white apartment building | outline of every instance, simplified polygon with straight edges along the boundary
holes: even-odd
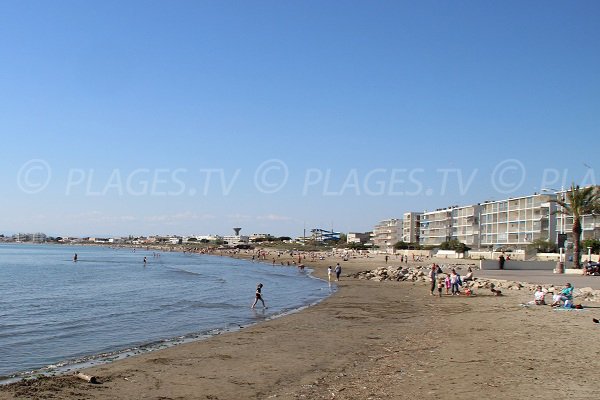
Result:
[[[480,244],[480,221],[481,205],[469,205],[471,206],[456,207],[452,209],[451,232],[451,238],[467,245],[472,248],[479,248]]]
[[[523,248],[538,239],[554,242],[556,238],[556,219],[553,214],[556,204],[552,201],[556,196],[552,194],[535,194],[533,195],[497,201],[486,202],[481,205],[480,230],[481,246],[497,248],[504,247]]]
[[[231,235],[227,236],[223,236],[223,241],[230,247],[234,247],[240,245],[245,245],[249,243],[249,236],[239,235]]]
[[[393,248],[394,244],[402,240],[403,220],[401,219],[388,219],[382,221],[375,226],[372,235],[372,239],[374,246],[377,246],[380,250],[388,252],[393,252]]]
[[[449,241],[452,237],[452,211],[453,207],[448,207],[450,208],[439,209],[429,212],[425,212],[421,215],[420,224],[420,234],[419,243],[424,246],[437,246],[444,242]]]
[[[422,213],[416,212],[408,212],[403,214],[403,224],[402,241],[409,243],[419,243],[420,233],[420,222]]]

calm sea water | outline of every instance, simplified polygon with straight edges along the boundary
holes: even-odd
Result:
[[[140,250],[42,245],[0,245],[0,380],[16,373],[48,371],[78,362],[110,359],[183,341],[192,340],[224,330],[234,329],[277,316],[319,301],[331,293],[328,284],[292,267],[275,266],[216,256],[207,256],[176,253],[161,253],[160,258],[153,257],[153,252]],[[257,282],[264,283],[263,296],[269,308],[250,310]],[[78,253],[78,263],[72,262],[73,254]],[[142,264],[144,255],[148,261],[147,265]]]

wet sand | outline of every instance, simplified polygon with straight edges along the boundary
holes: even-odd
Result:
[[[346,278],[346,274],[383,266],[385,261],[382,256],[376,259],[329,260],[304,263],[315,270],[315,275],[326,279],[326,267],[339,261],[343,268],[339,289],[334,295],[317,305],[301,312],[205,340],[137,356],[110,364],[87,369],[85,373],[97,376],[101,383],[93,385],[69,376],[39,380],[0,388],[0,399],[270,399],[443,399],[476,398],[503,399],[563,397],[574,399],[600,398],[600,387],[596,378],[600,360],[597,343],[600,336],[600,324],[592,324],[592,317],[600,318],[600,303],[592,303],[582,311],[557,311],[547,306],[523,307],[518,304],[532,299],[530,292],[512,291],[499,298],[482,291],[475,297],[449,296],[431,297],[426,284],[405,282],[377,282]],[[267,302],[275,302],[265,286],[264,295]],[[253,288],[249,288],[249,300],[252,300]],[[390,260],[389,265],[398,265],[397,260]]]

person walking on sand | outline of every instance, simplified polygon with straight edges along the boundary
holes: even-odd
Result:
[[[331,282],[332,278],[333,271],[331,266],[329,266],[328,269],[327,273],[328,275],[328,281]]]
[[[340,281],[339,280],[341,273],[342,269],[339,263],[337,263],[335,268],[336,280],[336,281]]]
[[[256,305],[259,300],[262,302],[263,308],[267,308],[264,301],[262,297],[261,290],[263,286],[262,282],[257,285],[257,288],[255,294],[255,298],[254,302],[251,307],[251,308],[255,308]]]
[[[435,262],[431,267],[431,269],[429,273],[430,289],[431,295],[434,296],[434,292],[436,287],[437,278],[437,268],[435,264]]]

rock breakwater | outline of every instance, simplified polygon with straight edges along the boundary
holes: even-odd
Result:
[[[408,267],[401,267],[390,266],[386,267],[382,267],[372,270],[367,270],[347,275],[356,279],[363,279],[375,281],[398,281],[421,282],[425,283],[429,281],[428,273],[430,267],[426,266]],[[489,290],[493,287],[504,292],[517,291],[527,291],[533,293],[538,285],[532,283],[476,277],[474,281],[463,282],[463,288],[469,288],[475,292],[478,290]],[[600,290],[595,290],[589,287],[575,288],[574,293],[574,298],[579,301],[600,302]],[[450,273],[451,268],[456,268],[460,275],[460,270],[470,267],[476,270],[476,265],[461,264],[443,266],[443,272],[437,275],[443,278]],[[559,291],[563,288],[550,285],[542,285],[544,291],[548,293],[554,293]]]

